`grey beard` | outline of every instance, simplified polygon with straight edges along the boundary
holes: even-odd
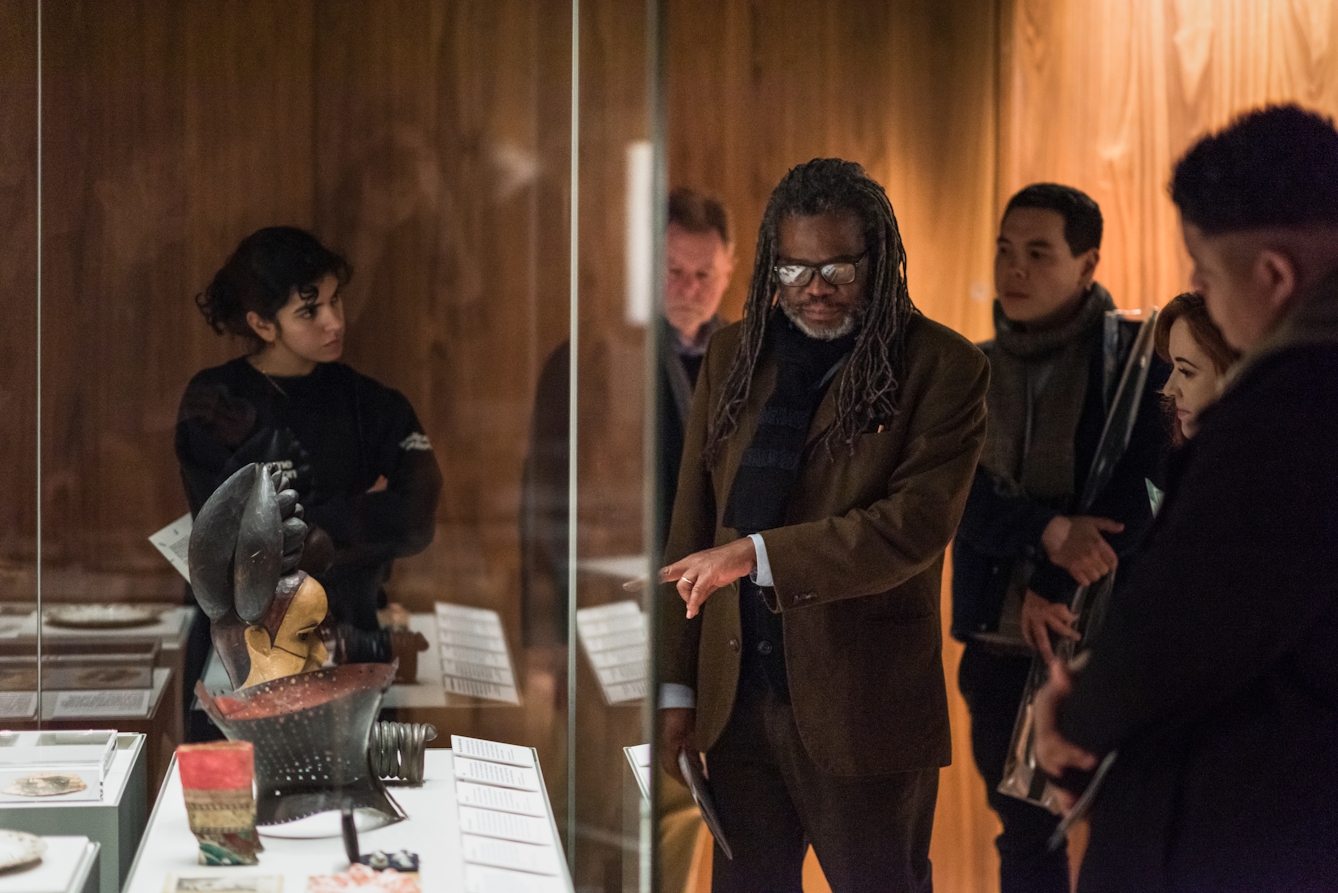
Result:
[[[781,308],[787,317],[803,334],[816,340],[829,341],[835,340],[850,334],[857,328],[864,316],[864,308],[863,304],[856,307],[847,314],[838,326],[831,328],[817,329],[804,322],[797,309],[782,300]]]

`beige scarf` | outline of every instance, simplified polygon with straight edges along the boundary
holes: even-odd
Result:
[[[1093,349],[1099,349],[1099,341],[1092,332],[1102,326],[1104,314],[1115,307],[1105,288],[1094,282],[1084,295],[1075,314],[1058,326],[1034,330],[1006,319],[997,300],[994,308],[996,336],[990,355],[991,377],[987,398],[989,417],[986,441],[980,463],[1006,487],[1058,508],[1066,508],[1074,495],[1074,438],[1086,393]]]

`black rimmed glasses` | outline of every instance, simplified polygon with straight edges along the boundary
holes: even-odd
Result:
[[[828,263],[820,265],[790,264],[777,265],[773,268],[781,284],[788,287],[802,287],[808,285],[816,272],[830,285],[837,286],[848,284],[855,280],[858,266],[866,257],[867,253],[861,255],[853,261]]]

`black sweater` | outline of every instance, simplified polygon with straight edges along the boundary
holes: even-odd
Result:
[[[432,541],[441,477],[433,451],[411,406],[404,396],[341,363],[320,364],[309,376],[269,378],[241,358],[200,372],[189,383],[182,399],[174,442],[192,515],[233,471],[251,461],[291,462],[307,522],[329,533],[335,547],[334,564],[320,579],[327,590],[332,617],[364,629],[375,629],[378,594],[394,558],[420,552]],[[387,480],[383,491],[367,492],[382,476]]]

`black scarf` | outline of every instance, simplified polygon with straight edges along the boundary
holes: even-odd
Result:
[[[786,507],[798,477],[809,426],[840,361],[855,346],[855,334],[829,341],[809,338],[778,310],[769,324],[765,350],[770,351],[777,365],[776,386],[760,413],[758,427],[744,453],[734,479],[724,515],[724,524],[748,535],[783,525]],[[740,580],[740,619],[743,644],[741,680],[769,688],[781,701],[789,703],[782,618],[767,606],[758,586],[746,577]]]
[[[825,393],[835,366],[853,348],[857,335],[853,333],[830,341],[811,338],[799,331],[778,309],[768,327],[766,350],[770,351],[778,368],[776,387],[761,411],[755,435],[743,455],[732,486],[723,519],[725,525],[745,535],[783,525],[786,504],[797,479],[809,425]]]

